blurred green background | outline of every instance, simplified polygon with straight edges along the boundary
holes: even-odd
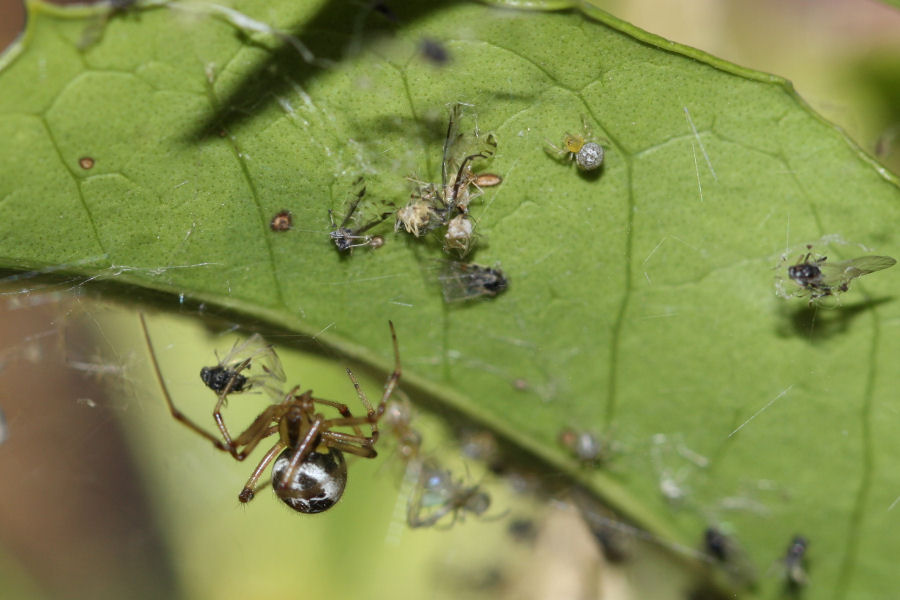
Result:
[[[566,504],[516,492],[511,481],[491,478],[476,461],[462,459],[455,437],[438,418],[417,407],[415,425],[424,432],[426,450],[451,462],[457,475],[484,484],[494,498],[493,515],[510,511],[502,520],[469,519],[449,530],[408,530],[404,519],[411,484],[388,442],[378,460],[351,459],[347,493],[337,508],[316,517],[294,515],[267,490],[246,507],[237,503],[237,494],[255,462],[235,463],[171,420],[150,372],[135,310],[99,301],[77,286],[34,287],[32,281],[8,281],[0,298],[0,404],[10,436],[0,447],[0,595],[4,598],[172,598],[345,597],[649,598],[680,597],[687,586],[657,560],[631,561],[624,566],[608,566],[583,520]],[[594,3],[647,30],[745,66],[787,77],[817,111],[846,130],[857,143],[900,174],[900,12],[881,3],[851,0],[620,0]],[[187,310],[184,317],[150,317],[151,332],[175,402],[210,426],[208,395],[198,382],[198,370],[232,345],[227,322],[204,326]],[[314,388],[320,396],[355,403],[341,360],[325,352],[281,352],[288,378]],[[23,11],[18,0],[0,0],[0,48],[8,45],[23,25]],[[247,423],[265,404],[261,397],[231,402],[229,421]],[[381,387],[381,377],[363,377],[363,387],[375,396]]]

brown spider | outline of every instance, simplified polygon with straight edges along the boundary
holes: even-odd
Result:
[[[300,386],[293,387],[280,402],[271,404],[236,438],[231,437],[219,412],[232,387],[230,382],[218,396],[214,417],[220,429],[221,439],[195,423],[175,407],[161,373],[143,315],[141,321],[156,377],[162,390],[171,415],[194,432],[212,442],[217,449],[227,452],[238,461],[243,461],[264,438],[277,434],[280,438],[263,456],[238,496],[242,503],[250,502],[256,494],[258,479],[273,460],[272,484],[275,494],[290,507],[302,513],[317,513],[329,509],[340,499],[346,485],[347,469],[343,456],[345,452],[372,459],[377,455],[374,446],[379,437],[378,422],[385,412],[386,405],[401,378],[401,366],[394,324],[389,321],[396,367],[386,381],[382,398],[376,408],[371,405],[349,368],[347,373],[367,414],[356,418],[345,404],[313,397],[311,389],[297,395]],[[315,410],[316,404],[337,410],[341,417],[328,418]],[[372,432],[366,437],[359,428],[368,425]],[[348,428],[352,433],[335,429]],[[235,369],[237,376],[243,364]]]

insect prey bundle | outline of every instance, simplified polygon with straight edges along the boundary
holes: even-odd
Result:
[[[276,442],[265,452],[238,495],[238,500],[243,503],[251,501],[260,489],[270,484],[277,497],[294,510],[308,514],[323,512],[336,504],[343,494],[347,480],[345,452],[365,458],[376,458],[375,446],[379,439],[379,423],[400,380],[401,366],[397,338],[393,324],[389,322],[394,358],[394,369],[386,381],[381,399],[374,405],[369,401],[352,372],[346,370],[364,414],[356,416],[346,403],[315,397],[312,390],[301,391],[297,384],[284,393],[280,390],[285,378],[275,351],[257,334],[235,347],[215,365],[201,368],[200,379],[217,396],[213,417],[217,430],[213,433],[189,418],[177,408],[165,382],[143,314],[140,319],[153,370],[171,416],[186,427],[238,461],[244,461],[265,439],[275,436]],[[272,402],[238,435],[233,435],[227,426],[223,410],[228,397],[262,387],[272,398]],[[261,476],[271,464],[271,482],[260,483]]]
[[[411,180],[415,187],[408,203],[396,212],[395,232],[402,230],[418,238],[435,231],[441,238],[444,252],[463,258],[470,253],[476,241],[476,222],[469,212],[471,202],[483,193],[483,188],[499,185],[502,181],[501,176],[491,173],[475,173],[474,165],[492,158],[496,151],[497,143],[494,134],[462,133],[460,125],[463,118],[463,105],[458,103],[452,106],[442,154],[440,184]]]

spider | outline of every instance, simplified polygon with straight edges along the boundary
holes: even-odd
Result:
[[[364,394],[351,370],[347,368],[347,373],[366,412],[365,416],[353,416],[346,404],[314,397],[311,389],[298,394],[299,386],[292,388],[280,401],[265,408],[241,434],[234,438],[230,436],[220,415],[216,415],[222,437],[216,436],[195,423],[176,408],[162,376],[143,314],[141,322],[155,374],[172,417],[237,460],[242,462],[263,439],[278,434],[278,440],[262,457],[238,496],[239,502],[246,503],[253,499],[260,488],[257,483],[268,465],[273,462],[271,483],[275,494],[286,504],[298,512],[310,514],[322,512],[332,507],[342,496],[347,481],[347,470],[343,452],[373,459],[377,454],[374,447],[379,437],[378,422],[385,412],[385,408],[401,377],[401,367],[397,339],[393,323],[389,322],[394,352],[395,368],[385,383],[383,395],[378,405],[373,407]],[[335,409],[341,416],[328,417],[316,411],[317,406]],[[364,436],[360,426],[369,426],[370,434]],[[336,428],[349,428],[352,432],[340,431]],[[223,400],[221,395],[217,412]]]
[[[567,132],[564,138],[562,149],[548,141],[546,151],[558,159],[574,160],[578,168],[583,171],[592,171],[597,169],[602,165],[604,157],[604,149],[599,143],[588,140],[591,136],[591,130],[586,118],[582,116],[583,126],[583,135],[573,135]]]
[[[366,188],[363,185],[350,205],[347,212],[339,226],[334,221],[333,211],[329,209],[329,217],[331,224],[330,236],[335,245],[340,252],[352,251],[352,248],[367,245],[376,248],[384,244],[377,243],[373,244],[373,237],[362,234],[387,219],[393,213],[387,212],[374,218],[367,223],[354,229],[347,227],[366,192]],[[363,180],[359,179],[356,184],[361,184]]]

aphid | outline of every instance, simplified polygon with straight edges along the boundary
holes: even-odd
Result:
[[[602,146],[598,143],[590,140],[591,132],[587,119],[582,116],[584,135],[574,135],[566,132],[561,149],[548,141],[546,151],[560,160],[574,160],[578,168],[583,171],[594,171],[602,165],[604,158],[604,151]]]
[[[372,237],[362,234],[387,219],[392,213],[388,212],[381,214],[360,227],[352,228],[347,227],[366,192],[366,188],[362,186],[350,204],[347,212],[339,226],[334,223],[333,210],[329,210],[329,218],[331,222],[331,231],[330,236],[335,245],[340,252],[352,251],[352,248],[361,246],[372,245]],[[360,184],[363,180],[358,180],[356,184]]]
[[[408,525],[413,528],[434,526],[448,514],[452,514],[452,519],[447,527],[453,526],[457,519],[463,520],[466,512],[479,516],[483,515],[490,507],[491,497],[478,485],[466,486],[463,480],[454,480],[450,471],[442,469],[432,461],[426,461],[419,466],[418,481],[408,506],[407,517]]]
[[[310,389],[298,395],[299,385],[292,388],[280,402],[271,404],[258,415],[245,431],[232,439],[223,421],[219,421],[222,437],[214,435],[192,421],[175,407],[161,373],[143,315],[141,315],[142,327],[156,377],[173,418],[212,443],[218,449],[228,453],[237,460],[243,461],[263,439],[278,434],[278,440],[263,456],[238,496],[239,502],[246,503],[253,499],[260,486],[258,481],[268,465],[274,461],[271,484],[276,495],[291,508],[303,513],[319,513],[333,506],[342,496],[347,481],[347,469],[343,454],[347,452],[366,458],[374,458],[377,454],[374,447],[379,437],[378,423],[385,412],[385,408],[401,377],[401,367],[397,340],[393,325],[389,321],[394,353],[395,367],[385,384],[382,399],[375,408],[370,404],[352,372],[348,368],[347,373],[366,412],[366,416],[354,417],[346,404],[314,397]],[[337,410],[340,416],[330,417],[316,411],[317,406]],[[360,426],[369,426],[370,434],[364,436]],[[352,431],[341,431],[337,428],[346,428]]]
[[[282,366],[276,352],[259,334],[254,334],[240,344],[236,342],[232,348],[216,365],[202,368],[200,372],[201,379],[207,387],[220,396],[226,396],[231,393],[241,393],[257,387],[262,388],[270,397],[280,399],[285,378]]]
[[[404,207],[398,210],[396,216],[395,231],[398,231],[402,226],[407,232],[412,234],[417,237],[420,237],[429,231],[429,227],[435,214],[430,204],[423,198],[419,198],[412,200]]]
[[[442,286],[445,302],[453,302],[471,300],[483,297],[493,297],[506,290],[509,284],[507,279],[501,270],[476,264],[453,261],[447,261],[441,274],[438,278]]]
[[[812,245],[807,245],[807,254],[799,259],[797,263],[788,267],[788,277],[801,288],[794,295],[801,296],[809,294],[811,304],[816,299],[848,291],[850,282],[854,279],[870,273],[888,268],[896,264],[896,259],[885,256],[864,256],[844,261],[828,262],[827,257],[812,257]]]
[[[292,227],[292,213],[288,210],[282,210],[273,217],[270,223],[270,230],[277,232],[282,232],[290,230]]]
[[[588,431],[580,431],[570,428],[565,428],[558,434],[558,442],[565,447],[585,466],[595,466],[606,462],[611,456],[613,452],[613,445],[609,442]]]
[[[461,214],[449,221],[445,235],[444,248],[444,252],[456,251],[461,258],[466,256],[470,251],[474,238],[474,227],[473,222],[466,214]]]
[[[792,589],[797,589],[808,584],[808,578],[805,567],[805,556],[808,546],[808,542],[806,538],[800,535],[795,535],[790,544],[782,561],[785,571],[785,575],[788,587]]]

